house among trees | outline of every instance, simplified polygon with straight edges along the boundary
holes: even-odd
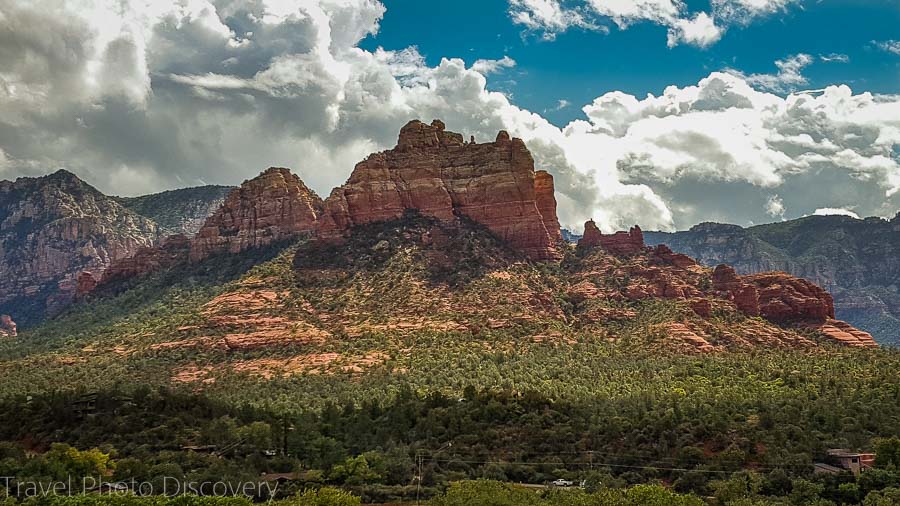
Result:
[[[855,475],[859,475],[863,471],[874,467],[876,453],[864,453],[856,452],[845,449],[828,449],[827,454],[826,463],[814,463],[814,472],[818,474],[837,474],[849,470]]]

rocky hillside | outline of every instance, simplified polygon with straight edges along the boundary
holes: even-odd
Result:
[[[40,320],[46,312],[53,312],[66,305],[75,293],[78,275],[83,271],[100,272],[116,260],[131,256],[139,247],[151,245],[159,237],[159,229],[153,221],[124,207],[114,199],[103,194],[67,171],[61,170],[51,175],[37,178],[20,178],[15,181],[0,181],[0,314],[9,314],[21,325]]]
[[[812,216],[790,221],[745,228],[734,225],[707,223],[697,225],[688,231],[673,233],[645,232],[648,244],[668,244],[672,249],[697,258],[702,264],[711,266],[721,263],[732,265],[737,272],[747,274],[771,271],[783,271],[809,280],[823,287],[834,295],[836,316],[872,333],[880,343],[900,345],[900,215],[889,221],[878,218],[856,219],[844,216]]]
[[[125,285],[139,281],[140,277],[169,269],[188,262],[199,262],[217,254],[236,254],[248,250],[285,242],[302,235],[310,235],[314,230],[323,205],[322,200],[288,169],[272,167],[230,192],[220,207],[206,219],[196,235],[190,238],[183,234],[175,234],[164,239],[157,245],[140,248],[131,256],[112,263],[100,277],[85,273],[80,293],[85,294],[98,290],[107,293],[119,290]]]
[[[205,270],[214,263],[263,248],[282,247],[290,241],[305,241],[295,252],[290,272],[277,277],[253,277],[229,288],[201,308],[194,324],[164,331],[161,349],[191,347],[255,348],[296,342],[328,342],[331,338],[379,332],[446,332],[476,335],[488,328],[520,336],[536,332],[540,339],[625,339],[654,337],[660,346],[702,352],[749,346],[810,348],[829,341],[854,346],[874,346],[871,336],[836,319],[831,295],[812,283],[783,274],[740,276],[724,265],[713,271],[665,247],[647,248],[640,227],[606,236],[589,220],[577,248],[561,241],[551,175],[537,170],[525,144],[501,131],[493,143],[468,142],[436,120],[429,125],[414,120],[401,129],[396,148],[368,156],[324,202],[287,168],[271,168],[232,191],[192,239],[178,234],[156,245],[145,244],[106,264],[106,273],[83,272],[74,279],[77,294],[91,303],[174,272]],[[647,306],[666,308],[663,315],[646,315]]]
[[[164,237],[177,234],[181,234],[189,237],[195,235],[208,217],[214,213],[223,203],[228,194],[235,187],[211,185],[180,189],[136,197],[119,197],[118,201],[127,208],[156,222],[159,227],[160,235]]]
[[[300,238],[301,243],[270,266],[260,267],[198,306],[186,325],[164,325],[160,332],[140,332],[142,344],[159,356],[183,356],[207,350],[246,353],[301,347],[304,353],[279,360],[252,360],[240,367],[260,375],[300,372],[350,362],[361,368],[384,362],[386,350],[373,347],[344,358],[332,352],[337,343],[379,334],[412,339],[426,335],[461,341],[523,339],[529,342],[583,342],[646,343],[659,348],[694,353],[746,348],[814,348],[825,342],[865,348],[876,346],[870,335],[836,319],[831,295],[810,282],[779,273],[744,277],[725,265],[713,270],[665,247],[647,248],[640,227],[606,236],[590,221],[577,248],[561,243],[549,175],[535,170],[525,145],[501,132],[496,143],[465,143],[460,135],[446,131],[441,123],[410,122],[402,131],[395,149],[369,156],[323,204],[287,169],[270,169],[235,190],[194,240],[142,252],[163,273],[199,267],[254,248],[278,244],[270,238]],[[172,375],[178,381],[214,381],[218,370],[186,366]],[[196,255],[197,251],[227,253],[222,255]]]

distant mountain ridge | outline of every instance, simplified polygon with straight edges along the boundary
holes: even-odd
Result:
[[[40,321],[67,306],[76,295],[80,275],[87,272],[97,278],[113,263],[131,257],[141,249],[155,245],[164,237],[174,234],[193,235],[211,213],[220,207],[225,197],[233,188],[222,186],[207,186],[169,191],[146,196],[125,198],[108,196],[65,169],[43,177],[22,177],[12,181],[0,181],[0,314],[11,314],[18,324],[27,326]]]
[[[166,236],[177,234],[192,236],[196,234],[202,226],[207,217],[213,214],[224,202],[226,197],[236,187],[215,185],[177,189],[136,197],[117,197],[116,199],[125,207],[156,222],[159,226],[161,235]]]
[[[861,220],[845,216],[811,216],[789,221],[743,228],[737,225],[702,223],[680,233],[644,232],[647,244],[666,244],[674,250],[692,256],[704,265],[711,266],[723,263],[733,266],[739,273],[748,274],[770,271],[783,271],[815,282],[833,294],[837,317],[871,333],[882,344],[900,345],[900,214],[891,220],[874,217]]]
[[[140,247],[153,244],[159,237],[159,227],[152,220],[124,207],[114,199],[103,194],[68,171],[61,170],[49,175],[35,178],[19,178],[15,181],[0,181],[0,314],[11,314],[20,325],[36,321],[66,305],[73,298],[78,275],[84,271],[102,271],[113,261],[130,256]]]

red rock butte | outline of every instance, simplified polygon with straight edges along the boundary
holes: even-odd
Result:
[[[407,210],[413,209],[445,222],[464,216],[484,226],[515,249],[533,260],[555,260],[561,256],[557,246],[562,241],[556,210],[553,179],[549,172],[535,171],[533,158],[522,140],[500,131],[493,143],[466,142],[461,134],[446,131],[442,121],[436,120],[429,125],[415,120],[402,127],[396,148],[371,155],[356,166],[347,182],[334,190],[325,202],[323,212],[316,229],[318,238],[340,242],[352,226],[399,218]]]
[[[246,181],[228,195],[220,209],[208,218],[196,236],[191,242],[190,260],[197,261],[217,252],[237,253],[247,249],[264,246],[282,240],[313,231],[322,207],[322,200],[295,175],[285,168],[272,167],[253,179]]]
[[[621,255],[633,254],[641,252],[645,249],[643,234],[639,226],[636,225],[627,232],[621,230],[610,235],[603,235],[592,219],[585,223],[583,236],[578,243],[578,247],[583,248],[593,248],[599,246],[614,254]]]

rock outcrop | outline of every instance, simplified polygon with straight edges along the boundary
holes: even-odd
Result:
[[[759,293],[757,288],[754,284],[744,282],[731,267],[723,264],[716,267],[714,271],[712,280],[714,289],[719,292],[719,295],[734,302],[738,309],[749,316],[760,316]]]
[[[781,272],[775,272],[745,276],[746,281],[753,284],[758,289],[760,314],[769,321],[786,322],[797,320],[810,320],[817,321],[829,319],[833,319],[835,315],[832,296],[822,288],[802,278],[797,278]]]
[[[832,297],[825,290],[806,280],[794,277],[782,272],[775,272],[744,276],[737,275],[734,269],[723,264],[715,268],[713,275],[713,287],[724,297],[733,301],[743,313],[754,316],[758,315],[774,322],[815,321],[824,321],[835,317]]]
[[[79,274],[76,280],[75,297],[79,298],[90,293],[95,290],[98,284],[98,279],[92,272],[84,271]]]
[[[846,216],[811,216],[799,219],[744,228],[736,225],[705,223],[694,226],[690,230],[674,233],[644,232],[647,244],[666,244],[674,250],[697,259],[701,264],[712,267],[721,264],[731,265],[740,275],[780,271],[809,280],[833,294],[836,317],[872,333],[879,343],[900,345],[900,293],[895,286],[900,272],[900,216],[887,220],[879,218],[856,219]]]
[[[191,248],[191,242],[187,237],[181,234],[176,234],[166,238],[158,246],[141,248],[131,257],[115,262],[105,270],[98,284],[105,284],[141,276],[168,268],[188,259]],[[88,293],[80,290],[79,293]]]
[[[287,169],[274,167],[266,170],[259,176],[245,182],[227,196],[224,203],[205,223],[191,243],[190,259],[198,261],[218,252],[237,253],[250,248],[260,247],[305,233],[313,232],[323,205],[322,200],[297,177]]]
[[[598,246],[616,255],[628,255],[641,252],[645,249],[642,230],[636,225],[627,232],[623,231],[619,231],[609,235],[603,235],[592,219],[585,223],[583,236],[578,242],[578,247],[584,249],[590,249]]]
[[[828,319],[823,324],[817,325],[812,325],[810,328],[819,332],[831,339],[843,345],[854,347],[864,347],[869,348],[878,346],[871,334],[860,330],[854,327],[848,323],[840,320]]]
[[[402,128],[395,148],[372,155],[356,165],[347,183],[333,190],[326,202],[317,229],[318,237],[328,241],[341,241],[352,227],[401,217],[408,210],[418,210],[421,214],[448,221],[464,216],[484,226],[513,248],[532,259],[547,260],[559,258],[557,242],[561,239],[553,194],[553,180],[549,173],[534,170],[534,161],[524,142],[501,131],[493,143],[465,142],[460,134],[446,131],[443,123],[436,120],[429,125],[413,120]]]
[[[17,326],[10,316],[5,314],[0,316],[0,337],[17,337]]]
[[[103,194],[69,172],[61,170],[51,175],[37,178],[20,178],[15,181],[0,181],[0,312],[16,315],[20,324],[32,323],[61,308],[74,296],[79,273],[85,271],[98,274],[116,260],[130,256],[141,247],[151,245],[158,239],[158,230],[154,222],[127,209],[114,199]]]

